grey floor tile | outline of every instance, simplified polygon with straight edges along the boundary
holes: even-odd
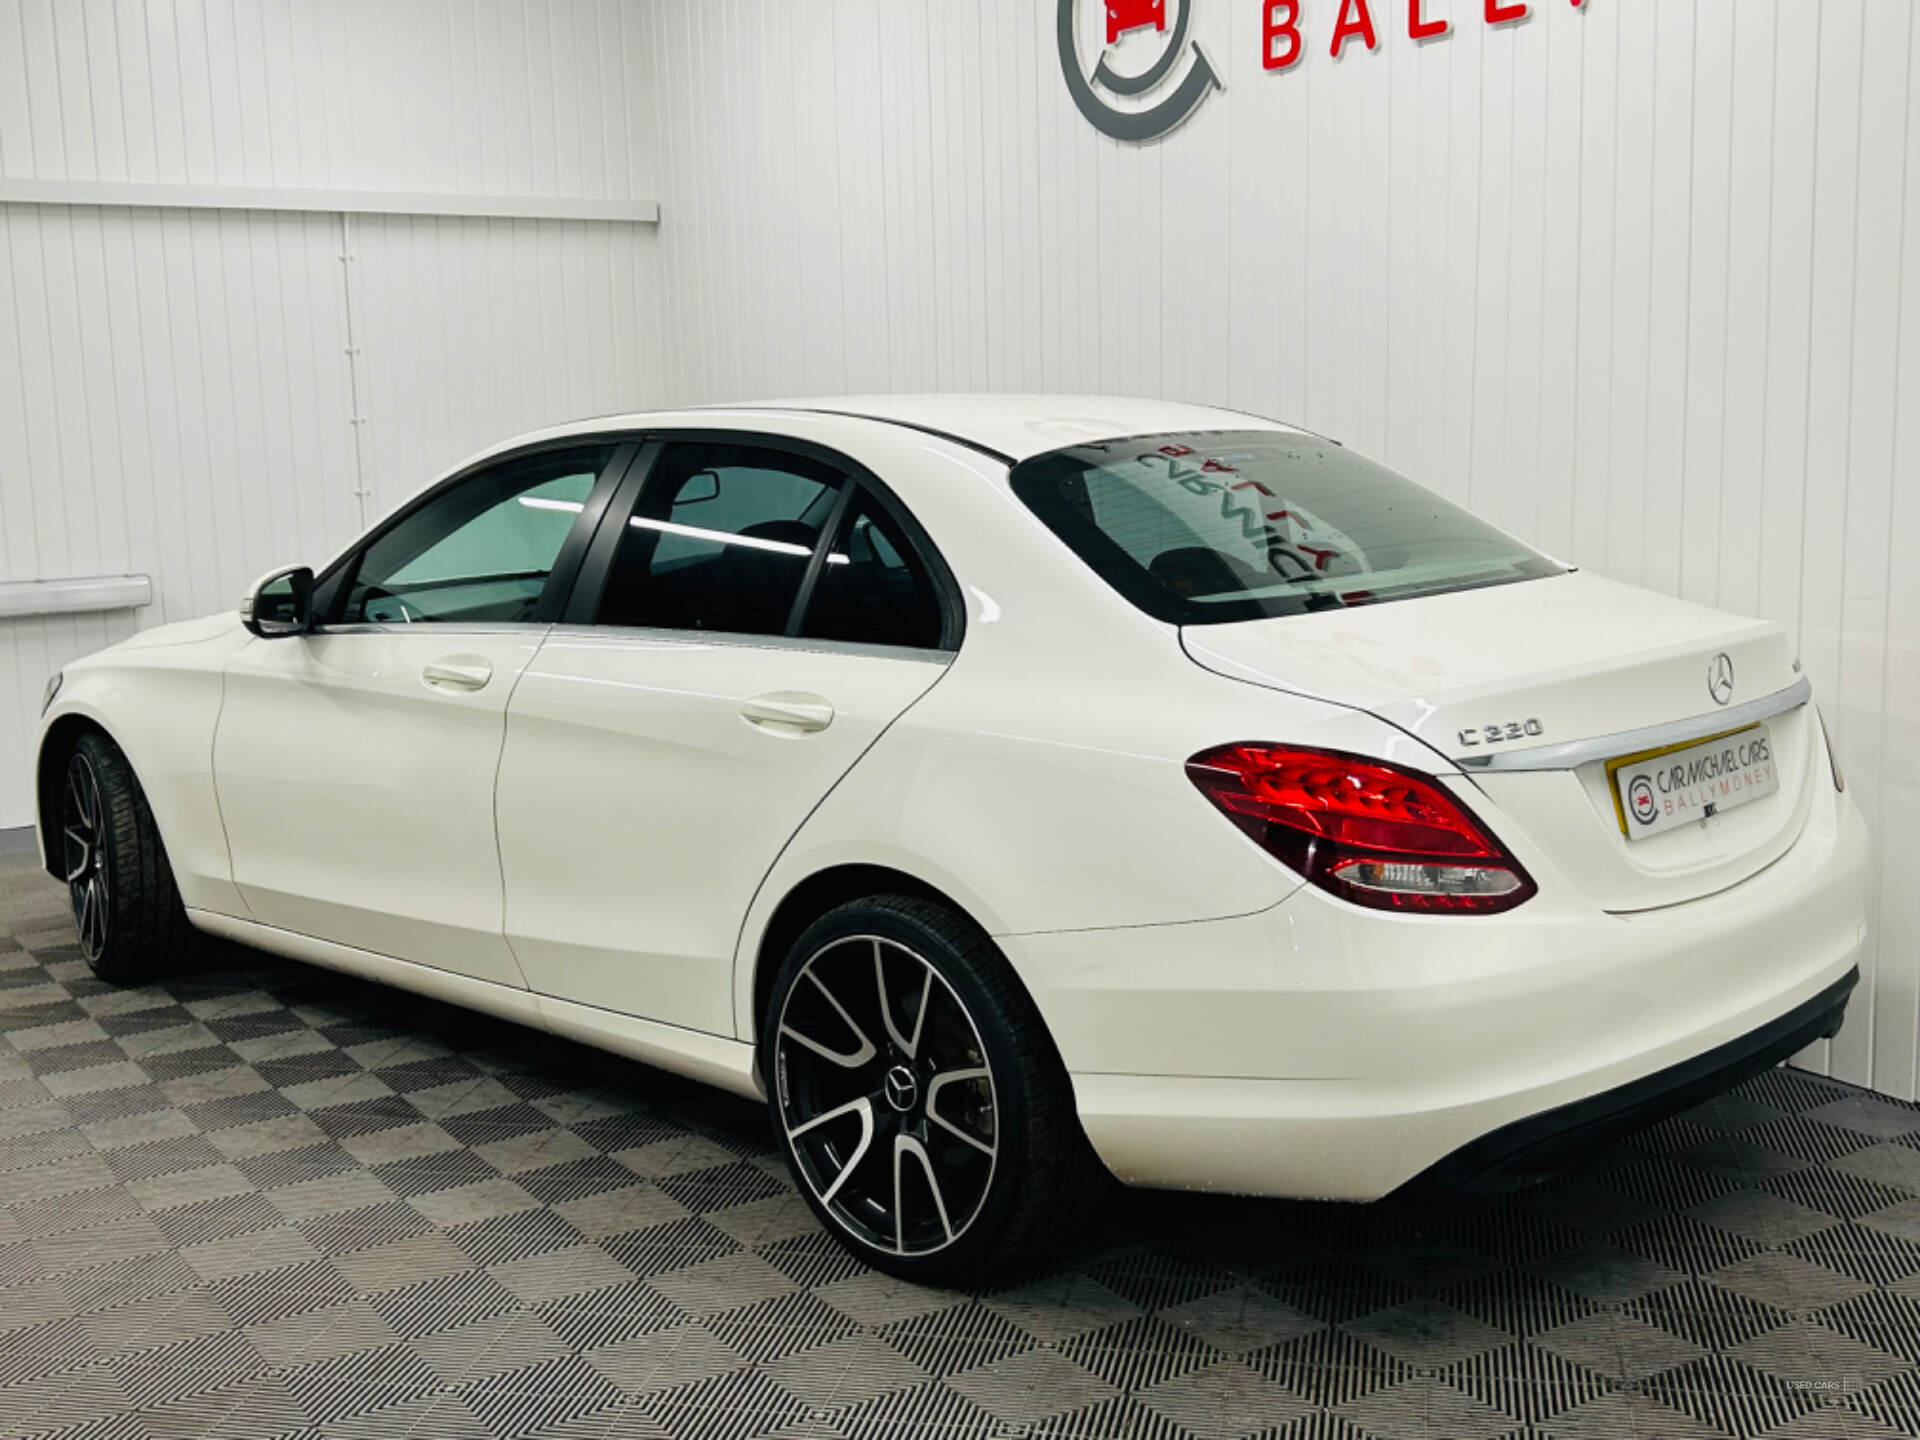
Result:
[[[1073,1254],[972,1291],[911,1285],[865,1269],[829,1241],[785,1175],[754,1108],[574,1047],[345,978],[233,951],[239,970],[195,972],[132,992],[98,986],[72,948],[58,892],[0,863],[1,983],[28,1023],[0,1027],[0,1435],[70,1429],[96,1440],[172,1437],[720,1437],[1284,1437],[1288,1440],[1748,1440],[1879,1440],[1920,1433],[1920,1109],[1776,1070],[1545,1186],[1515,1196],[1355,1207],[1122,1195]],[[1845,1386],[1831,1404],[1805,1397],[1830,1381]]]

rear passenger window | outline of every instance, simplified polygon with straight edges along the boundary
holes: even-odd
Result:
[[[822,531],[834,513],[844,479],[836,470],[806,458],[762,447],[703,443],[669,446],[661,455],[618,542],[597,618],[603,624],[768,635],[785,634]]]
[[[941,616],[934,584],[891,517],[863,492],[850,504],[807,606],[801,634],[820,639],[936,649],[941,639]]]

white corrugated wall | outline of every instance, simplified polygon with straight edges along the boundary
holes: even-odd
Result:
[[[1291,418],[1346,438],[1570,560],[1624,579],[1782,621],[1797,637],[1884,855],[1869,981],[1829,1059],[1834,1073],[1912,1097],[1920,1035],[1920,892],[1900,863],[1920,850],[1920,567],[1905,552],[1920,523],[1920,21],[1906,0],[1538,0],[1525,23],[1488,29],[1480,0],[1426,0],[1454,33],[1423,45],[1406,39],[1404,0],[1372,0],[1382,46],[1327,56],[1336,0],[1303,0],[1308,55],[1284,74],[1260,66],[1260,0],[1195,0],[1196,34],[1227,81],[1182,131],[1147,148],[1105,140],[1070,105],[1053,46],[1054,0],[178,0],[0,0],[0,175],[660,199],[663,227],[391,217],[355,221],[355,339],[365,347],[367,481],[380,508],[477,444],[544,419],[650,403],[850,389],[1081,388],[1205,399]],[[0,579],[144,569],[160,589],[140,624],[219,607],[264,564],[326,552],[357,523],[335,228],[327,218],[14,206],[0,220],[0,462]],[[127,617],[0,623],[0,825],[25,818],[24,745],[44,674],[134,623]]]
[[[379,512],[479,446],[546,422],[650,404],[659,392],[653,227],[572,220],[354,215],[344,230],[337,214],[0,203],[0,582],[140,572],[154,577],[154,604],[135,612],[0,620],[0,828],[29,822],[28,754],[44,680],[59,664],[141,627],[231,607],[250,578],[276,562],[324,560]],[[644,14],[617,0],[0,0],[0,179],[405,192],[490,198],[653,199]],[[347,366],[347,265],[361,383],[356,408]],[[365,417],[358,464],[352,430]]]
[[[1427,0],[1454,33],[1423,45],[1408,40],[1404,0],[1373,0],[1382,46],[1327,54],[1338,0],[1302,0],[1308,54],[1292,72],[1262,68],[1259,0],[1196,0],[1196,34],[1227,82],[1181,131],[1147,148],[1105,140],[1071,106],[1055,55],[1052,0],[661,0],[651,6],[664,309],[676,359],[663,380],[671,400],[849,388],[1105,390],[1222,402],[1322,428],[1422,479],[1562,557],[1622,579],[1781,621],[1795,633],[1885,857],[1868,982],[1830,1056],[1834,1074],[1913,1097],[1920,1016],[1920,890],[1905,865],[1920,849],[1920,479],[1920,21],[1910,0],[1536,0],[1524,24],[1488,29],[1481,0]]]

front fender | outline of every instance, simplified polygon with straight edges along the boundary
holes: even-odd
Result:
[[[71,746],[86,729],[102,731],[125,753],[147,798],[185,905],[244,918],[248,913],[232,880],[232,865],[219,812],[212,771],[213,741],[221,707],[225,660],[249,638],[236,626],[181,645],[136,644],[113,648],[67,666],[58,695],[41,721],[35,745],[36,823],[43,865],[49,864],[49,836],[58,829],[58,782]]]

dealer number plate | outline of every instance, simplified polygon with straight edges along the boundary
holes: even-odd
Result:
[[[1666,750],[1628,756],[1608,762],[1621,830],[1631,840],[1641,839],[1777,793],[1779,782],[1768,726],[1756,725],[1728,734]]]

